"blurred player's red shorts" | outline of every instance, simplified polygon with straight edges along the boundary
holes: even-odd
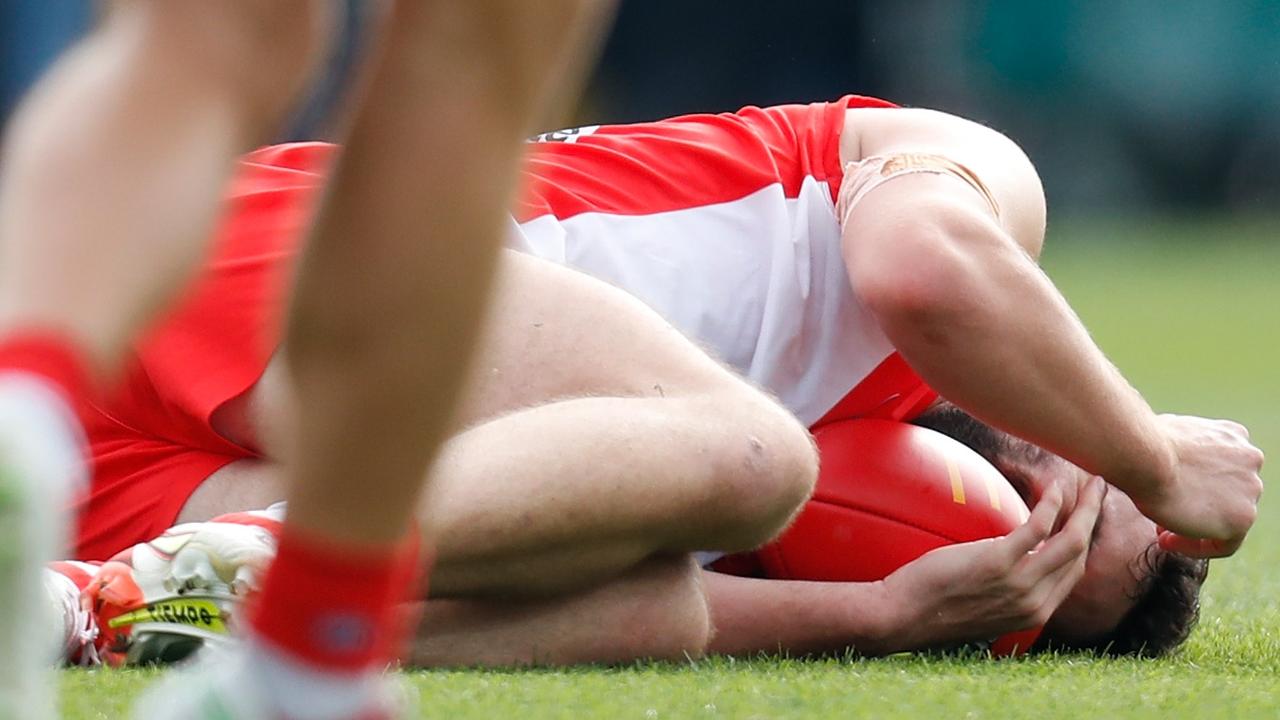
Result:
[[[210,420],[217,408],[248,390],[260,377],[279,342],[280,315],[291,280],[293,261],[333,152],[332,145],[302,144],[268,148],[247,157],[236,174],[210,257],[178,305],[144,336],[130,359],[122,385],[100,407],[87,426],[94,473],[89,493],[78,503],[79,529],[73,550],[76,559],[104,560],[123,548],[154,538],[172,525],[191,493],[211,474],[232,461],[256,456],[255,449],[237,446],[214,431]]]

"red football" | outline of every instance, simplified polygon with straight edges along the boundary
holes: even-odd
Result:
[[[929,551],[946,545],[1005,535],[1025,521],[1028,508],[1004,477],[978,454],[961,443],[934,431],[903,423],[867,419],[827,424],[814,432],[822,463],[815,493],[792,526],[778,540],[756,552],[767,578],[836,581],[876,581]],[[1040,633],[1037,629],[1006,635],[992,645],[993,655],[1017,654],[1026,650]]]

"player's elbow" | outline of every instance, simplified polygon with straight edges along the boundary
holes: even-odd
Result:
[[[1038,262],[1044,245],[1047,221],[1047,200],[1041,179],[1033,164],[1018,145],[1007,138],[1003,138],[1009,147],[1010,165],[1013,178],[1011,184],[1015,189],[1004,212],[1002,221],[1010,237],[1033,259]]]

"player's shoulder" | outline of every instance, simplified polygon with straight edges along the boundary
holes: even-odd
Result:
[[[889,111],[877,108],[853,107],[845,112],[840,153],[845,163],[858,162],[868,158],[920,154],[940,156],[976,173],[986,184],[998,187],[1000,195],[1027,188],[1039,188],[1039,178],[1028,156],[1016,141],[997,128],[980,121],[944,111],[925,108],[900,108]]]
[[[1026,154],[1015,140],[999,129],[979,120],[937,109],[914,107],[897,107],[891,112],[872,106],[850,106],[845,113],[842,122],[842,153],[847,163],[875,155],[888,155],[898,152],[933,152],[958,159],[967,158],[979,165],[1001,163],[1030,165]]]
[[[940,156],[964,168],[988,188],[1001,212],[1001,223],[1033,255],[1038,256],[1043,237],[1046,210],[1044,192],[1039,175],[1027,154],[1014,139],[997,128],[977,120],[938,110],[922,108],[902,108],[888,112],[874,108],[851,108],[845,113],[841,152],[844,162],[857,162],[873,156],[888,157],[900,154],[920,154]]]

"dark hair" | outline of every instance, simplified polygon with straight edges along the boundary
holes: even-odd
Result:
[[[1133,598],[1135,603],[1112,630],[1100,636],[1078,643],[1052,642],[1050,646],[1068,649],[1089,650],[1108,656],[1160,657],[1169,654],[1185,641],[1198,622],[1200,605],[1200,590],[1208,574],[1208,561],[1162,550],[1154,542],[1139,558],[1134,568],[1139,584]]]
[[[1170,653],[1185,641],[1198,621],[1200,607],[1199,594],[1208,573],[1208,561],[1162,550],[1154,543],[1135,560],[1134,571],[1138,586],[1133,596],[1134,604],[1115,627],[1103,635],[1080,642],[1047,641],[1037,645],[1037,649],[1066,649],[1089,650],[1108,656],[1158,657]],[[969,447],[998,468],[1006,466],[1005,459],[1015,456],[1033,466],[1048,455],[1047,451],[993,429],[949,403],[935,407],[913,421],[917,425],[945,434]]]
[[[973,417],[953,404],[945,403],[930,409],[913,420],[912,424],[938,432],[964,444],[997,468],[1007,465],[1007,460],[1016,457],[1031,465],[1037,465],[1050,454],[1041,448],[997,430]]]

